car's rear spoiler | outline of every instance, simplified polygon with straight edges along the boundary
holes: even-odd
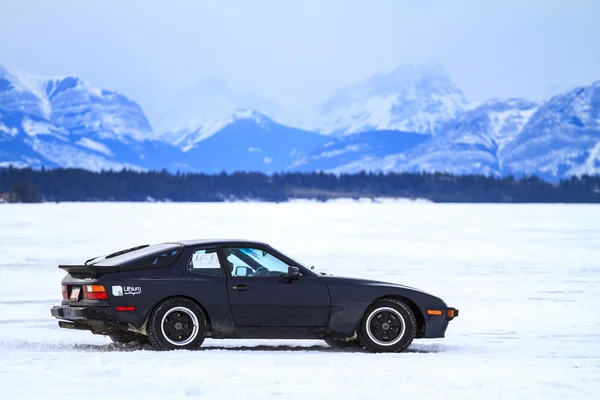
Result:
[[[134,251],[144,248],[149,247],[148,243],[143,245],[141,245],[126,249],[115,252],[107,255],[99,256],[89,259],[85,261],[84,265],[88,265],[91,261],[104,257],[106,259],[112,258],[121,255]]]
[[[140,264],[136,265],[116,266],[81,265],[59,265],[58,268],[62,269],[74,277],[96,277],[111,273],[117,273],[121,272],[142,270],[152,268],[156,268],[156,265],[148,264]]]

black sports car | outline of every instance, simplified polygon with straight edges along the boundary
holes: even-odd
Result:
[[[108,335],[114,342],[123,343],[135,341],[150,342],[154,348],[163,350],[199,348],[206,337],[221,338],[323,339],[334,348],[362,347],[377,352],[395,352],[405,350],[415,338],[443,338],[450,320],[458,316],[458,310],[447,306],[441,299],[417,289],[396,284],[322,274],[264,243],[240,240],[195,240],[151,245],[143,245],[87,260],[83,265],[60,265],[68,274],[62,281],[62,303],[50,311],[62,328],[88,330],[95,334]]]

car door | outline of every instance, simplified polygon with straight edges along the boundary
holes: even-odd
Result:
[[[231,273],[228,279],[228,289],[230,306],[235,325],[241,327],[325,327],[328,322],[330,311],[330,301],[329,292],[325,284],[317,276],[301,275],[298,280],[291,281],[285,277],[288,271],[288,264],[278,257],[271,251],[255,246],[232,246],[222,248],[224,258]]]

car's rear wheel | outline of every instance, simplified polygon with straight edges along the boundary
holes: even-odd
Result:
[[[160,350],[193,349],[199,348],[205,339],[206,317],[202,309],[193,301],[186,298],[176,297],[164,301],[154,308],[148,320],[147,329],[148,337],[153,347]]]
[[[366,311],[360,325],[360,339],[363,345],[369,350],[375,352],[399,352],[405,350],[412,342],[415,336],[417,324],[414,314],[411,310],[404,302],[394,299],[382,299],[371,305]]]
[[[141,344],[145,344],[149,343],[148,337],[144,335],[136,333],[130,332],[119,332],[109,336],[112,342],[118,344],[128,344],[133,342],[137,342]]]
[[[361,348],[362,346],[360,339],[349,340],[339,339],[327,338],[322,339],[331,347],[337,349],[344,349]]]

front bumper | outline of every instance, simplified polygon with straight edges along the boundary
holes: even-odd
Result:
[[[459,316],[459,310],[451,307],[445,307],[447,308],[432,310],[424,310],[425,324],[425,331],[422,337],[425,338],[444,338],[450,321]],[[435,311],[435,313],[430,313],[430,311]]]
[[[452,307],[448,307],[445,314],[448,321],[450,321],[459,316],[459,310],[455,308]]]

